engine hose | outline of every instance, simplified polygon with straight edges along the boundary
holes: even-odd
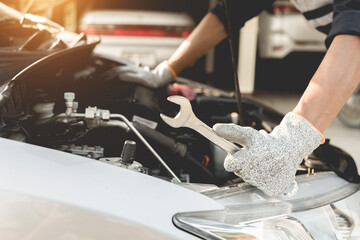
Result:
[[[172,138],[165,135],[140,123],[136,122],[133,122],[133,126],[143,135],[147,137],[149,139],[153,141],[170,150],[179,156],[186,159],[199,168],[205,174],[210,178],[214,178],[214,175],[203,165],[187,151],[187,146],[184,144],[177,142]]]
[[[236,97],[238,104],[239,123],[240,125],[244,125],[244,117],[242,104],[242,100],[239,82],[238,78],[237,69],[235,62],[235,55],[234,50],[232,29],[230,16],[229,9],[229,5],[228,0],[224,0],[225,6],[226,15],[227,23],[227,27],[228,37],[231,55],[232,62],[234,74],[235,87]]]
[[[138,131],[149,139],[172,151],[173,152],[182,157],[185,157],[187,150],[187,149],[186,145],[177,142],[173,139],[159,132],[148,127],[147,126],[137,122],[133,122],[133,125]]]
[[[222,104],[236,104],[236,103],[235,99],[231,98],[212,97],[205,96],[201,96],[196,98],[196,102],[199,104],[207,104],[205,103],[211,104],[215,103]]]

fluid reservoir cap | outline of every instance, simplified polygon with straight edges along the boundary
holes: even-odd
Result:
[[[136,147],[136,143],[135,141],[127,140],[124,143],[124,144],[121,155],[121,160],[123,163],[132,164],[135,159]]]
[[[66,100],[70,100],[71,101],[75,99],[75,93],[73,92],[65,92],[64,95],[64,99]]]

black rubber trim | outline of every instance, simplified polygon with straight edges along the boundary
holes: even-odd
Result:
[[[304,15],[306,19],[310,20],[319,18],[326,15],[327,14],[331,13],[333,10],[333,5],[331,4],[329,4],[324,6],[311,11],[303,12],[303,16]]]
[[[330,32],[332,25],[332,23],[330,23],[324,26],[320,26],[316,28],[318,30],[326,34],[328,34]]]

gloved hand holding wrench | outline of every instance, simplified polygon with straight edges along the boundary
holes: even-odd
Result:
[[[298,166],[304,157],[310,154],[314,149],[318,147],[323,140],[318,131],[308,122],[303,117],[291,112],[286,115],[280,124],[270,134],[262,130],[258,131],[249,127],[243,127],[233,124],[216,124],[213,130],[198,119],[197,119],[192,110],[190,102],[186,98],[178,96],[172,96],[168,98],[169,101],[180,105],[180,110],[175,118],[171,118],[162,114],[161,117],[166,123],[175,128],[184,127],[188,127],[193,129],[208,139],[228,153],[224,163],[225,169],[234,173],[241,177],[247,182],[263,191],[266,194],[271,196],[283,194],[288,187],[295,182],[295,174]],[[245,148],[240,148],[227,140],[241,144]]]

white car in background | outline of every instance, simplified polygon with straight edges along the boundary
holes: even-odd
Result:
[[[97,35],[101,36],[101,42],[94,52],[108,55],[113,57],[126,59],[135,63],[153,67],[164,60],[168,59],[185,38],[190,34],[194,26],[194,21],[191,16],[186,13],[167,12],[157,11],[121,10],[94,10],[86,13],[81,21],[79,31],[89,35]]]
[[[267,11],[262,12],[259,17],[259,54],[261,58],[268,58],[281,59],[293,52],[325,52],[326,48],[324,42],[326,35],[313,28],[291,2],[287,0],[278,0],[273,4],[273,8],[271,12]]]

